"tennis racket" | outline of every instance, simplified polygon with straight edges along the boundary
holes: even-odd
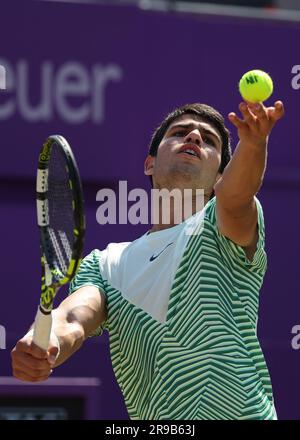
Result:
[[[42,282],[40,304],[35,319],[33,335],[33,342],[42,349],[47,350],[51,333],[53,301],[60,287],[72,280],[79,266],[82,256],[84,241],[85,224],[83,195],[80,177],[77,165],[71,149],[67,141],[61,135],[49,136],[43,145],[39,157],[36,185],[37,197],[37,220],[40,233],[40,240],[42,271]]]

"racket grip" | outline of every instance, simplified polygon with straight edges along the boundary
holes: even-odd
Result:
[[[33,341],[37,346],[46,351],[47,351],[49,343],[51,330],[52,326],[52,313],[45,314],[41,312],[40,307],[39,307],[36,315],[34,324]]]

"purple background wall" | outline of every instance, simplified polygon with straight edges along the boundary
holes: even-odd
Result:
[[[36,227],[34,193],[37,156],[41,142],[50,134],[61,133],[69,140],[75,152],[84,182],[87,218],[86,254],[96,247],[103,249],[110,241],[130,241],[145,231],[145,226],[100,226],[96,221],[96,192],[103,187],[115,187],[120,179],[128,180],[130,187],[148,187],[148,181],[143,174],[143,163],[152,131],[168,111],[177,105],[198,101],[213,105],[226,117],[229,111],[236,111],[240,100],[236,84],[243,73],[253,68],[260,68],[269,72],[273,77],[275,88],[270,104],[280,98],[286,105],[286,116],[275,129],[270,140],[268,169],[263,187],[259,194],[265,213],[269,267],[261,294],[258,334],[271,373],[278,416],[283,419],[300,419],[298,370],[300,365],[300,351],[292,348],[292,327],[300,323],[298,235],[300,182],[299,127],[299,107],[300,91],[292,88],[292,67],[300,61],[293,47],[300,40],[300,23],[262,21],[141,11],[134,7],[123,7],[36,2],[30,0],[21,2],[1,2],[0,31],[0,64],[6,64],[8,89],[0,94],[1,159],[0,163],[1,275],[2,300],[0,307],[0,324],[7,330],[7,349],[0,351],[0,376],[11,375],[10,350],[24,333],[34,317],[38,299],[40,274],[38,233]],[[68,363],[55,370],[55,376],[92,376],[101,378],[102,401],[99,418],[115,419],[127,417],[120,392],[114,380],[108,353],[108,337],[90,339]],[[229,123],[235,144],[236,130]],[[40,105],[40,111],[32,111]]]

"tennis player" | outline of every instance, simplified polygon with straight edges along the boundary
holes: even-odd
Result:
[[[158,222],[145,234],[131,243],[110,243],[104,251],[95,250],[83,260],[79,270],[70,287],[70,294],[53,313],[54,322],[48,352],[44,352],[32,344],[32,331],[20,340],[12,352],[13,375],[21,380],[35,382],[47,379],[53,369],[67,360],[90,335],[100,335],[105,328],[110,334],[110,352],[115,375],[124,396],[130,419],[276,419],[270,377],[256,333],[259,293],[266,270],[265,236],[263,210],[256,196],[262,184],[267,162],[268,139],[272,129],[284,113],[283,104],[278,100],[273,107],[266,107],[262,104],[251,105],[244,102],[240,104],[241,119],[234,113],[229,113],[229,119],[238,130],[239,143],[231,156],[229,133],[220,114],[212,107],[202,104],[186,105],[169,114],[153,135],[148,156],[145,162],[145,175],[150,176],[154,189],[204,189],[204,208],[197,211],[195,207],[190,217],[176,225],[172,211],[169,223]],[[191,235],[191,224],[195,230]]]

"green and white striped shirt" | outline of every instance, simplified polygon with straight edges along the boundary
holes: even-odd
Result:
[[[111,359],[116,378],[123,393],[130,419],[184,419],[188,420],[217,419],[276,419],[269,373],[256,334],[259,293],[267,265],[264,247],[264,222],[262,208],[257,198],[259,234],[257,249],[252,261],[248,260],[242,248],[220,234],[216,225],[215,202],[215,197],[205,205],[204,223],[201,233],[190,236],[175,275],[169,297],[165,322],[159,322],[148,313],[125,298],[121,291],[110,285],[100,270],[101,251],[95,250],[82,261],[80,269],[70,287],[70,293],[85,285],[94,285],[103,291],[107,301],[108,317],[96,334],[101,334],[104,328],[109,331]]]

